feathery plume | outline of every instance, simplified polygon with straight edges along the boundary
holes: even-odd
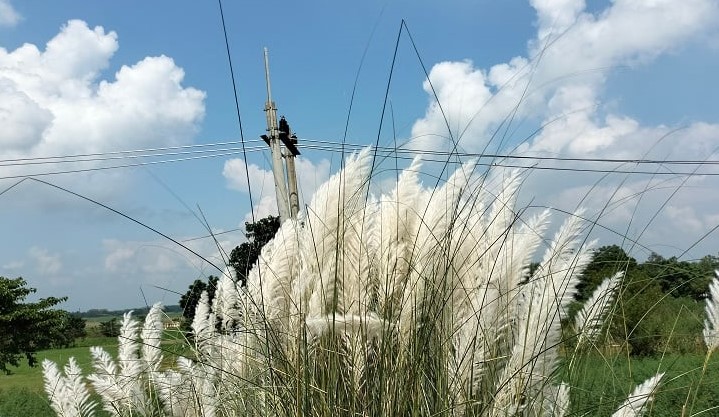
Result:
[[[162,359],[162,353],[160,346],[163,331],[162,314],[163,308],[162,303],[158,302],[152,306],[146,318],[141,333],[142,343],[142,358],[145,363],[146,371],[153,372],[159,370],[160,363]]]
[[[64,368],[64,375],[59,369],[57,364],[47,359],[43,360],[42,365],[45,384],[45,389],[49,396],[51,408],[57,413],[58,417],[93,417],[95,413],[96,402],[90,400],[90,394],[83,380],[81,371],[74,357],[70,357],[68,363]]]
[[[703,332],[704,340],[709,353],[713,352],[719,345],[719,270],[714,270],[715,277],[710,284],[709,289],[710,295],[706,300],[706,313],[707,317],[705,321]]]
[[[137,378],[143,371],[139,356],[140,346],[139,342],[140,328],[139,322],[132,317],[132,311],[123,314],[123,320],[118,338],[118,360],[120,367],[120,372],[123,377],[130,378]]]
[[[189,417],[224,415],[296,415],[316,412],[323,416],[341,409],[357,415],[368,403],[377,415],[431,414],[438,410],[449,415],[489,415],[562,416],[568,413],[569,386],[554,380],[561,336],[560,322],[576,291],[578,276],[591,259],[590,244],[584,244],[580,213],[565,222],[548,245],[538,269],[528,278],[528,269],[548,227],[549,210],[527,219],[515,207],[522,176],[516,171],[504,177],[474,176],[476,161],[463,164],[437,189],[425,189],[418,178],[419,158],[401,173],[392,192],[377,198],[367,193],[371,170],[371,153],[366,149],[348,158],[345,168],[320,187],[300,219],[285,221],[272,241],[263,248],[258,261],[248,275],[247,290],[240,289],[227,273],[221,278],[213,303],[203,291],[193,319],[194,359],[180,358],[173,369],[160,371],[161,305],[154,305],[141,330],[130,314],[124,316],[117,362],[101,348],[91,348],[95,371],[88,379],[102,399],[104,409],[115,416],[160,414]],[[601,285],[576,319],[581,340],[593,341],[613,299],[612,290],[621,278],[618,274]],[[662,374],[636,388],[634,399],[619,410],[642,410]],[[69,391],[70,384],[57,368],[47,364],[47,390]],[[708,301],[705,340],[716,340],[716,304]],[[712,299],[719,299],[719,284],[711,284]]]
[[[88,379],[102,399],[103,409],[111,415],[120,417],[120,410],[124,410],[130,407],[129,396],[125,393],[123,384],[120,381],[118,375],[118,367],[108,352],[102,348],[97,346],[89,348],[91,355],[95,372],[89,375]]]
[[[637,387],[633,391],[612,416],[613,417],[639,417],[643,415],[646,410],[647,405],[650,403],[660,381],[664,374],[665,373],[658,373],[658,374],[650,378]]]
[[[578,346],[594,343],[604,325],[604,321],[609,311],[614,300],[622,278],[624,274],[621,270],[611,277],[606,279],[597,287],[578,313],[575,319],[575,326],[578,337]]]
[[[591,245],[581,246],[581,212],[569,218],[562,226],[547,249],[542,262],[529,281],[520,291],[518,308],[517,333],[510,358],[497,385],[497,394],[494,402],[493,415],[501,415],[521,409],[524,405],[522,399],[528,397],[537,398],[546,397],[543,388],[549,386],[547,380],[557,367],[557,348],[561,335],[560,320],[568,304],[572,301],[579,275],[591,258]]]
[[[203,291],[197,305],[191,326],[196,344],[199,350],[212,336],[214,332],[214,314],[211,313],[208,291]]]
[[[216,317],[220,322],[223,329],[227,330],[232,328],[234,324],[240,320],[239,308],[239,300],[240,290],[231,277],[235,276],[228,266],[219,279],[215,296],[212,302],[212,310]]]

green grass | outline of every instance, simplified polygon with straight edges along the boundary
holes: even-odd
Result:
[[[22,362],[20,367],[10,369],[14,372],[10,375],[0,374],[0,417],[50,417],[54,415],[49,405],[47,395],[44,390],[44,384],[41,366],[39,364],[45,359],[49,359],[55,362],[61,367],[65,365],[70,357],[74,357],[84,372],[88,375],[92,370],[89,346],[101,346],[116,358],[117,351],[117,338],[107,337],[89,337],[83,340],[78,340],[77,347],[41,351],[37,353],[38,367],[29,367],[26,362]],[[164,363],[169,364],[175,361],[177,356],[189,353],[188,347],[181,332],[168,329],[163,335]],[[106,415],[99,411],[98,417]]]
[[[570,379],[572,386],[571,405],[572,415],[611,415],[622,400],[638,384],[659,372],[665,373],[648,416],[660,417],[681,415],[682,407],[687,404],[686,416],[693,415],[701,411],[705,411],[704,415],[717,415],[717,411],[719,392],[719,357],[715,356],[710,359],[704,375],[702,375],[705,356],[698,354],[685,354],[683,355],[668,355],[664,357],[648,357],[642,358],[621,356],[605,357],[596,356],[584,358],[574,375],[568,376],[566,372],[560,377],[565,380]]]
[[[114,356],[117,352],[117,338],[93,337],[82,341],[75,347],[60,349],[54,349],[37,352],[38,366],[34,367],[29,367],[25,361],[21,362],[21,366],[15,368],[11,368],[12,375],[0,375],[0,390],[8,388],[23,388],[42,393],[43,389],[42,371],[39,365],[44,359],[49,359],[57,363],[61,366],[65,365],[70,357],[75,357],[82,369],[88,373],[91,369],[91,359],[89,350],[89,346],[102,346]]]
[[[27,362],[22,362],[18,368],[11,368],[12,375],[0,375],[0,417],[46,417],[54,415],[49,405],[48,399],[44,391],[42,369],[39,365],[35,367],[29,367]],[[42,351],[37,353],[38,364],[48,358],[63,367],[70,357],[75,357],[85,373],[91,371],[89,346],[102,346],[114,355],[117,351],[117,338],[108,338],[94,337],[80,341],[76,347]]]

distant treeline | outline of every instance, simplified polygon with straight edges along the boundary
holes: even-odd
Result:
[[[84,318],[109,317],[116,317],[120,316],[129,311],[133,311],[134,316],[145,316],[149,311],[151,307],[139,307],[135,308],[120,310],[96,309],[92,309],[82,312],[73,312],[73,316]],[[178,305],[171,305],[163,307],[166,313],[182,313],[183,309]]]

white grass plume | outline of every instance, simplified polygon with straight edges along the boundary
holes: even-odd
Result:
[[[243,299],[243,311],[256,313],[265,319],[274,322],[278,320],[282,321],[282,327],[286,330],[289,325],[288,319],[292,310],[292,289],[297,272],[298,262],[297,256],[298,250],[297,222],[293,219],[288,219],[283,223],[273,239],[262,248],[257,264],[252,268],[248,276],[247,283],[248,296]]]
[[[164,371],[156,377],[158,394],[166,412],[175,417],[211,417],[216,415],[217,408],[216,393],[214,388],[215,380],[215,372],[210,369],[203,369],[202,365],[193,363],[190,359],[180,357],[177,363],[177,370]]]
[[[414,266],[409,271],[400,306],[399,330],[406,335],[406,329],[412,327],[417,311],[423,309],[422,304],[432,298],[436,285],[440,285],[439,279],[445,275],[451,282],[441,283],[445,288],[451,290],[459,285],[456,281],[457,277],[453,272],[455,267],[453,263],[456,248],[452,247],[455,222],[463,209],[472,205],[461,201],[464,194],[475,195],[469,186],[473,178],[475,160],[471,160],[458,167],[446,182],[431,194],[419,222],[410,258]]]
[[[530,398],[541,404],[546,393],[542,389],[549,385],[548,377],[554,373],[557,365],[557,349],[561,336],[560,319],[565,315],[564,311],[573,298],[580,273],[591,259],[590,245],[581,245],[581,232],[583,225],[580,221],[581,213],[577,213],[564,223],[547,249],[542,262],[528,283],[524,285],[519,295],[518,315],[515,341],[510,358],[497,385],[497,393],[494,404],[493,415],[498,416],[521,409],[527,405],[523,403],[525,398]]]
[[[97,346],[89,348],[93,362],[93,367],[95,372],[89,375],[88,379],[92,384],[95,390],[101,397],[104,410],[114,416],[120,416],[120,410],[131,410],[133,406],[131,402],[119,375],[119,371],[117,366],[111,355],[102,348]]]
[[[215,333],[215,316],[211,309],[207,291],[203,291],[196,307],[191,327],[193,331],[196,352],[208,354],[208,346],[211,345],[211,340]]]
[[[221,281],[213,304],[203,292],[192,323],[194,346],[190,358],[179,359],[173,369],[160,370],[157,353],[159,308],[152,311],[141,334],[131,315],[124,316],[118,361],[100,348],[91,349],[95,371],[89,378],[111,415],[161,415],[206,417],[232,415],[336,415],[338,411],[351,415],[481,415],[534,417],[568,413],[569,387],[555,380],[561,334],[560,321],[576,290],[577,278],[591,258],[591,244],[584,244],[584,228],[579,213],[565,222],[546,249],[539,267],[530,278],[527,271],[548,227],[548,210],[527,219],[515,206],[521,178],[516,172],[488,184],[489,175],[474,176],[474,163],[463,164],[438,189],[424,188],[419,179],[417,158],[399,176],[395,190],[378,198],[368,194],[371,169],[369,150],[350,156],[344,168],[321,187],[298,221],[286,220],[273,240],[264,247],[247,280],[248,290],[239,289],[228,273]],[[605,308],[600,308],[583,320],[598,327]],[[149,345],[138,349],[140,341]]]
[[[713,352],[719,345],[719,270],[714,270],[715,277],[710,284],[709,289],[710,296],[706,299],[706,318],[703,331],[704,341],[707,347],[709,353]]]
[[[123,320],[118,338],[118,359],[120,367],[120,373],[124,378],[133,379],[140,375],[143,371],[142,365],[140,359],[140,345],[139,341],[140,333],[140,323],[132,317],[132,311],[123,314]]]
[[[90,400],[90,393],[82,377],[82,372],[74,357],[70,357],[68,363],[64,368],[64,375],[59,369],[57,364],[47,359],[43,360],[42,365],[45,384],[45,389],[49,396],[51,408],[57,413],[58,417],[91,417],[95,416],[95,410],[97,403]]]
[[[113,360],[110,354],[100,347],[91,347],[90,351],[95,372],[89,375],[88,379],[102,399],[103,408],[112,415],[123,416],[127,413],[138,413],[142,415],[150,415],[154,406],[148,394],[148,390],[153,369],[145,366],[146,362],[140,355],[140,323],[132,317],[132,312],[126,312],[123,317],[123,321],[118,338],[118,361]],[[149,360],[153,362],[158,360],[156,353],[152,353]],[[158,313],[159,305],[150,320],[155,321]],[[147,335],[154,334],[154,330],[150,330]]]
[[[612,417],[639,417],[643,415],[647,407],[651,401],[660,381],[665,373],[658,373],[658,374],[650,378],[635,388],[633,392],[628,397],[619,407]]]
[[[578,336],[577,346],[581,347],[587,344],[595,343],[604,324],[605,319],[610,310],[614,300],[624,273],[621,270],[611,277],[606,279],[597,287],[578,313],[575,319],[575,330]]]
[[[421,167],[421,158],[415,157],[409,167],[399,175],[395,188],[389,194],[381,196],[378,202],[379,221],[374,223],[373,242],[378,259],[377,288],[379,308],[386,315],[394,316],[395,312],[390,309],[400,301],[410,266],[411,251],[416,239],[416,234],[421,215],[420,211],[424,205],[420,201],[425,192],[419,180],[419,171]]]
[[[214,299],[212,301],[212,310],[219,321],[223,329],[227,330],[232,328],[235,323],[240,320],[239,301],[240,290],[232,278],[234,274],[228,266],[220,277],[218,281]]]
[[[153,305],[145,318],[144,325],[141,332],[142,346],[142,358],[145,364],[146,370],[152,372],[158,371],[162,360],[162,351],[160,347],[162,338],[163,328],[162,318],[163,314],[163,304],[158,302]]]
[[[294,299],[298,303],[303,314],[313,317],[319,317],[330,312],[328,308],[337,301],[335,287],[338,283],[337,269],[342,251],[342,240],[348,230],[346,221],[364,209],[363,204],[366,194],[370,170],[371,155],[368,147],[362,151],[349,157],[343,170],[333,176],[324,184],[318,188],[301,220],[305,223],[305,230],[300,239],[300,253],[302,257],[302,269],[294,291],[295,295]]]

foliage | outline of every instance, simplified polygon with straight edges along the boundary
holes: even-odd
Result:
[[[602,281],[618,272],[624,271],[625,273],[636,268],[637,264],[636,260],[632,258],[620,247],[616,245],[602,246],[594,252],[593,258],[584,271],[577,287],[577,293],[575,298],[579,301],[586,301],[594,290]]]
[[[114,317],[111,319],[100,323],[100,331],[103,336],[108,337],[115,337],[119,336],[120,332],[120,325],[118,322],[117,318]]]
[[[58,348],[72,347],[76,345],[78,339],[83,339],[87,337],[86,320],[75,314],[64,311],[60,311],[61,316],[59,326],[53,330],[56,334],[55,341],[51,347]]]
[[[207,292],[210,301],[214,299],[214,295],[216,290],[219,277],[211,275],[207,278],[207,282],[197,279],[190,285],[187,292],[180,297],[179,304],[182,309],[182,314],[185,319],[183,323],[186,330],[189,329],[189,324],[195,315],[195,311],[198,303],[203,292]]]
[[[655,253],[651,254],[645,262],[639,263],[617,245],[600,247],[585,270],[577,287],[577,301],[585,301],[601,281],[617,272],[624,272],[617,305],[613,312],[605,345],[620,345],[628,354],[646,356],[671,353],[679,354],[692,352],[698,353],[704,350],[701,338],[703,316],[702,307],[699,301],[706,297],[713,270],[717,264],[717,258],[709,255],[696,262],[680,261],[676,258],[665,258]],[[579,302],[570,307],[572,314],[579,309]]]
[[[246,237],[249,240],[234,248],[230,253],[229,264],[235,272],[235,278],[244,286],[250,269],[254,266],[258,259],[260,252],[264,245],[272,239],[277,231],[280,227],[280,219],[276,216],[268,216],[253,223],[249,222],[245,222]]]
[[[710,281],[714,270],[719,264],[719,260],[715,257],[710,255],[706,256],[699,262],[680,261],[675,257],[666,259],[656,253],[652,253],[646,262],[640,266],[647,276],[656,280],[664,293],[670,294],[675,297],[687,297],[696,300],[702,300],[706,298],[707,290]]]
[[[10,372],[8,366],[18,366],[23,355],[31,366],[36,363],[35,353],[39,350],[48,348],[58,343],[64,343],[58,337],[57,329],[61,328],[66,312],[50,309],[67,298],[48,297],[33,303],[24,301],[27,296],[35,292],[34,288],[26,287],[26,282],[23,278],[10,279],[0,276],[0,336],[0,370],[6,373]]]

